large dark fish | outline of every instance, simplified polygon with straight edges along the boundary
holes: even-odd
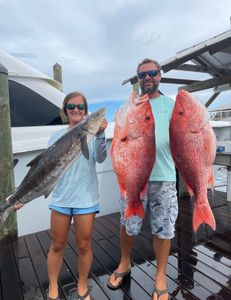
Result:
[[[102,108],[89,115],[65,134],[52,145],[27,164],[30,168],[28,172],[19,187],[9,199],[0,206],[0,228],[9,215],[9,214],[13,209],[13,205],[17,202],[24,204],[29,202],[43,195],[47,197],[53,189],[57,181],[70,165],[83,154],[86,158],[89,158],[88,146],[87,145],[98,131],[105,116],[106,109]]]

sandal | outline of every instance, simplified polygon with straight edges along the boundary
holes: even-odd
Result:
[[[161,290],[157,288],[156,287],[155,285],[154,288],[152,295],[152,298],[150,299],[153,299],[155,293],[156,293],[158,297],[156,298],[159,299],[159,297],[165,294],[168,294],[168,289],[167,288],[162,290]],[[170,299],[169,296],[168,299]]]
[[[49,297],[49,288],[45,291],[46,293],[46,300],[60,300],[59,294],[56,298],[53,298]]]
[[[107,285],[109,288],[114,290],[121,286],[125,278],[128,277],[131,273],[131,269],[130,267],[127,271],[123,272],[120,273],[115,270],[113,273],[113,274],[115,278],[115,279],[120,278],[121,278],[121,280],[117,285],[113,285],[110,281],[110,279],[111,277],[108,278]]]
[[[82,300],[86,299],[89,295],[89,291],[87,289],[87,292],[82,296],[78,294],[77,296],[77,300]]]
[[[59,296],[58,296],[55,298],[50,298],[47,294],[47,300],[60,300]]]

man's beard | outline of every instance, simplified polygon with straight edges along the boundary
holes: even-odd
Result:
[[[143,95],[147,94],[150,95],[154,94],[158,89],[158,86],[160,85],[156,84],[152,84],[154,85],[151,87],[145,87],[144,84],[146,82],[143,82],[140,86],[140,87],[142,94]]]

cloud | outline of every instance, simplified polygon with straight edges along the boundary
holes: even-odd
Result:
[[[176,1],[168,0],[145,0],[141,2],[137,0],[113,0],[109,1],[103,0],[95,1],[87,0],[83,1],[69,0],[44,0],[36,1],[30,0],[22,1],[18,0],[0,1],[1,18],[0,23],[0,48],[12,54],[42,72],[52,77],[52,66],[57,62],[62,65],[63,74],[64,92],[69,92],[75,90],[80,90],[87,95],[92,102],[111,99],[120,99],[127,96],[131,89],[130,85],[120,86],[123,80],[134,75],[138,63],[145,57],[150,57],[162,61],[172,56],[179,51],[225,31],[230,28],[229,22],[231,7],[231,0],[223,0],[222,4],[215,0],[194,0],[193,2],[181,0]],[[173,94],[177,91],[176,87],[163,85],[166,94]]]

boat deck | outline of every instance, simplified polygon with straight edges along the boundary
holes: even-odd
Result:
[[[206,226],[201,226],[196,236],[193,232],[191,227],[192,209],[192,204],[190,200],[181,200],[180,207],[180,212],[177,224],[177,238],[173,239],[167,267],[168,287],[172,299],[226,299],[231,299],[231,202],[226,202],[226,193],[216,192],[214,196],[210,196],[210,201],[217,223],[217,229],[215,233]],[[132,271],[131,275],[120,289],[113,291],[107,288],[107,280],[109,275],[116,267],[120,257],[119,246],[119,213],[109,215],[97,218],[95,222],[93,240],[94,259],[89,279],[89,286],[92,300],[110,300],[129,299],[140,300],[150,299],[153,289],[153,278],[156,268],[156,261],[153,253],[149,223],[145,220],[142,232],[135,240],[132,256]],[[46,299],[45,295],[48,288],[48,281],[46,265],[46,258],[50,243],[50,231],[44,231],[21,237],[15,242],[0,245],[0,300],[19,300]],[[72,227],[65,251],[64,263],[61,271],[59,285],[61,299],[69,299],[75,289],[77,280],[75,240]]]

